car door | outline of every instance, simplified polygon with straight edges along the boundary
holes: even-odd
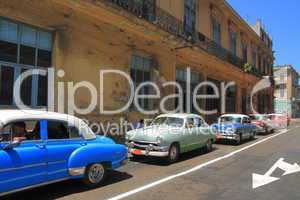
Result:
[[[198,145],[203,146],[208,141],[209,137],[209,127],[205,124],[204,119],[203,121],[200,117],[196,117],[194,118],[195,128],[195,141],[199,142],[198,143]]]
[[[46,182],[47,172],[47,155],[45,147],[45,142],[41,138],[41,134],[39,128],[39,121],[18,121],[18,123],[25,123],[26,134],[30,134],[31,136],[26,135],[27,139],[19,143],[19,145],[8,149],[3,149],[13,141],[16,135],[15,134],[14,127],[16,122],[4,126],[2,134],[6,135],[6,139],[1,142],[0,157],[0,193],[16,190],[40,184]]]
[[[64,121],[54,120],[47,120],[47,142],[46,146],[48,158],[48,169],[47,167],[48,175],[48,181],[64,179],[69,177],[68,166],[68,161],[71,154],[78,148],[86,144],[84,140],[80,137],[79,132],[77,128],[68,126],[68,123]]]
[[[250,118],[246,117],[243,118],[244,122],[243,124],[244,130],[244,134],[246,138],[250,138],[251,137],[252,127],[251,121]]]
[[[185,131],[183,139],[183,147],[185,152],[188,151],[192,150],[194,145],[198,143],[197,142],[195,135],[196,132],[194,122],[194,118],[190,117],[185,119]]]

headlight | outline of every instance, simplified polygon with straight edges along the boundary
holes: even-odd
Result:
[[[160,144],[163,142],[163,137],[161,136],[157,136],[156,141],[159,145]]]
[[[227,128],[225,132],[227,133],[225,134],[235,134],[235,129],[233,128]]]

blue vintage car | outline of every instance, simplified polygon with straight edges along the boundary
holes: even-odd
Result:
[[[217,141],[220,140],[232,140],[236,142],[236,144],[240,144],[246,139],[254,139],[256,134],[256,126],[251,123],[251,121],[250,117],[246,115],[236,114],[225,114],[227,115],[222,115],[218,120],[218,124],[213,124],[212,127],[216,135]]]
[[[82,179],[84,183],[91,187],[99,186],[103,181],[107,174],[107,169],[115,169],[126,163],[127,159],[127,151],[126,146],[115,144],[111,139],[94,135],[94,134],[85,122],[75,117],[67,115],[49,112],[45,112],[30,110],[0,110],[0,175],[0,196],[10,193],[52,183],[68,179]]]

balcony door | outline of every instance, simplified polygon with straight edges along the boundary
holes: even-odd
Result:
[[[185,0],[184,3],[184,31],[187,36],[195,36],[196,24],[196,0]]]

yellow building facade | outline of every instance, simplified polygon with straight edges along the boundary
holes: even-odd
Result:
[[[45,69],[51,68],[55,69],[55,76],[53,96],[55,110],[68,112],[68,84],[75,84],[86,80],[93,85],[97,91],[97,105],[93,112],[83,116],[94,122],[117,121],[121,117],[133,121],[141,118],[152,117],[143,115],[132,108],[118,114],[108,115],[99,112],[100,108],[100,96],[103,95],[103,109],[112,110],[122,107],[128,98],[129,88],[127,81],[124,77],[111,74],[100,80],[100,70],[120,70],[133,78],[135,83],[140,83],[146,81],[153,81],[161,85],[169,80],[184,83],[182,76],[187,68],[191,68],[194,84],[207,80],[214,82],[219,85],[223,82],[235,81],[236,86],[228,97],[227,103],[230,108],[227,112],[244,113],[250,113],[249,102],[249,96],[254,85],[264,76],[273,76],[273,59],[272,41],[263,29],[260,21],[253,27],[249,26],[233,9],[226,1],[222,0],[93,0],[39,0],[25,1],[12,0],[1,1],[0,11],[2,27],[9,27],[9,31],[4,31],[0,39],[2,47],[6,50],[0,59],[1,67],[11,67],[2,71],[2,84],[10,82],[24,69],[40,68]],[[23,94],[30,107],[39,107],[40,98],[45,98],[44,90],[45,86],[40,78],[32,78],[24,91],[30,91],[30,98]],[[273,94],[271,89],[265,91],[254,99],[255,107],[263,112],[272,112]],[[75,94],[75,103],[78,108],[85,108],[90,104],[91,98],[90,91],[85,88],[79,88]],[[212,116],[206,116],[209,121],[214,121],[217,115],[221,114],[220,101],[216,100],[207,100],[200,103],[203,108],[210,109],[218,108],[218,113]],[[176,92],[175,87],[161,87],[162,97]],[[2,86],[1,95],[11,94],[11,85]],[[141,103],[148,108],[158,107],[157,101],[150,101]],[[2,107],[14,107],[14,101],[6,97]],[[171,109],[176,106],[176,100],[171,100],[165,104]],[[65,73],[56,73],[61,69]],[[205,89],[204,93],[209,93],[209,89]],[[104,86],[101,91],[101,80]],[[11,78],[3,79],[3,75]]]

